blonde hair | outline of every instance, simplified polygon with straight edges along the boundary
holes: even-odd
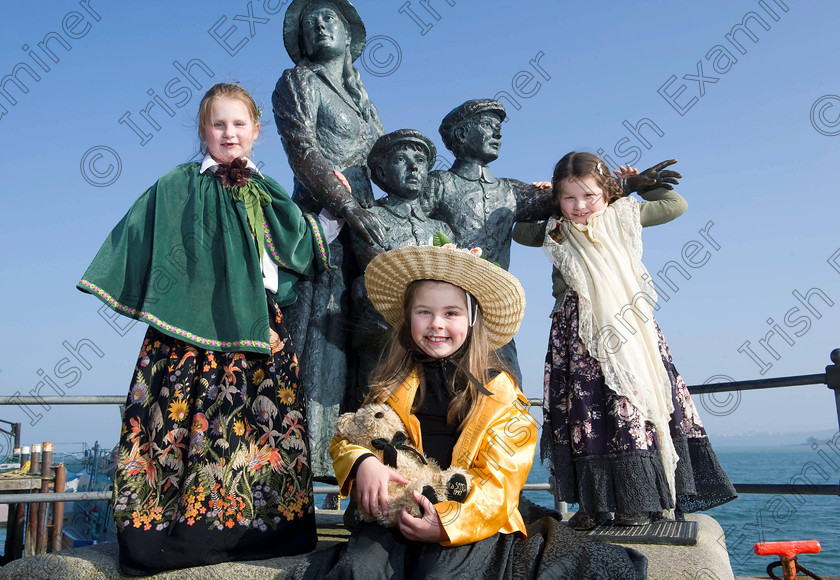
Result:
[[[460,430],[466,425],[474,412],[482,394],[469,376],[475,377],[482,385],[486,385],[495,375],[493,371],[506,372],[515,383],[516,379],[505,363],[489,348],[480,305],[472,295],[471,300],[476,306],[475,320],[464,343],[459,351],[458,364],[453,374],[451,388],[456,393],[448,406],[447,423],[458,422]],[[384,401],[396,392],[413,370],[418,369],[420,383],[413,404],[414,412],[421,406],[426,393],[425,379],[417,361],[427,357],[414,342],[411,333],[410,315],[415,295],[423,283],[440,281],[434,280],[415,280],[406,288],[403,307],[404,315],[398,327],[392,330],[391,345],[383,361],[379,363],[372,373],[370,390],[366,396],[365,403]]]
[[[202,99],[199,106],[198,121],[198,134],[200,141],[200,150],[202,154],[207,154],[207,148],[205,127],[213,101],[218,98],[227,98],[240,101],[245,107],[252,121],[256,125],[259,121],[259,114],[255,101],[248,91],[236,83],[218,83],[210,88],[205,94]]]

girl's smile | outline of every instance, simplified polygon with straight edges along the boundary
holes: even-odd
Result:
[[[410,312],[411,335],[413,340],[422,351],[435,358],[443,358],[457,352],[465,342],[469,331],[469,325],[465,291],[449,283],[436,281],[428,281],[421,284],[416,290]]]
[[[585,225],[589,216],[606,208],[604,193],[595,178],[590,175],[580,178],[567,178],[562,180],[560,184],[560,207],[562,216],[578,224]]]

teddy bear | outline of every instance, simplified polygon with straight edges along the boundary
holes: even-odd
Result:
[[[337,420],[336,435],[352,444],[366,448],[384,464],[392,468],[410,482],[406,485],[392,481],[388,483],[389,515],[366,513],[359,504],[360,518],[367,522],[375,522],[386,527],[397,527],[399,515],[404,507],[413,517],[422,517],[422,508],[412,495],[417,490],[434,504],[445,500],[463,502],[469,493],[471,476],[462,468],[452,466],[443,471],[435,460],[425,456],[412,446],[405,427],[395,410],[388,405],[372,403],[362,406],[357,412],[342,414]]]

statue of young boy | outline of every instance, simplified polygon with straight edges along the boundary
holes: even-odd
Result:
[[[418,131],[411,129],[401,129],[380,137],[373,146],[367,161],[372,181],[388,195],[378,200],[368,211],[378,218],[384,230],[384,241],[382,245],[373,246],[355,235],[353,248],[362,271],[376,253],[406,246],[429,245],[437,232],[452,238],[452,230],[446,223],[429,217],[424,211],[421,200],[424,195],[429,171],[436,159],[436,148],[430,139]],[[352,291],[354,322],[352,346],[358,356],[357,385],[352,394],[361,398],[368,383],[368,375],[376,364],[385,345],[389,326],[368,300],[365,290],[364,276],[354,280]]]

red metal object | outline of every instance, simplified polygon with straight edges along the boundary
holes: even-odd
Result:
[[[798,568],[802,569],[797,562],[797,555],[801,553],[818,553],[822,550],[819,542],[815,540],[805,540],[803,541],[790,541],[762,542],[754,544],[754,552],[758,555],[774,555],[779,557],[784,574],[784,580],[792,580],[796,578]],[[770,571],[774,567],[779,563],[775,563],[768,566],[768,574],[774,577]]]

